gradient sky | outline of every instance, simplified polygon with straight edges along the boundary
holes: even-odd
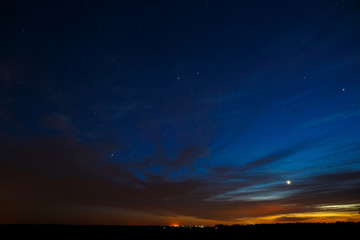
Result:
[[[0,13],[0,223],[127,224],[155,225],[160,224],[202,225],[244,223],[360,221],[360,63],[360,4],[358,0],[268,1],[139,1],[69,1],[13,1],[2,1]]]

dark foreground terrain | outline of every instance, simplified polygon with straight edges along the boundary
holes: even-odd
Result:
[[[120,238],[130,235],[145,234],[141,236],[147,236],[146,234],[163,234],[176,236],[180,236],[181,234],[219,236],[228,236],[240,238],[257,236],[270,237],[276,236],[282,238],[292,239],[293,238],[318,236],[325,237],[340,237],[346,239],[357,239],[360,234],[360,223],[335,223],[331,224],[313,223],[295,223],[293,224],[267,224],[245,225],[237,225],[229,226],[219,225],[208,227],[196,227],[184,226],[180,227],[162,226],[90,226],[68,225],[0,225],[0,232],[3,234],[10,234],[13,236],[26,234],[27,236],[34,235],[38,236],[43,235],[48,237],[51,236],[92,236],[111,237],[116,236]]]

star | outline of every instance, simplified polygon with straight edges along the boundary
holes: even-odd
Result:
[[[290,185],[292,183],[290,182],[292,181],[288,180],[286,181],[287,185]]]

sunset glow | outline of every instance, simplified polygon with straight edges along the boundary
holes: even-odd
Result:
[[[360,0],[311,0],[291,1],[247,0],[184,0],[162,1],[140,0],[79,0],[75,1],[53,0],[48,1],[2,0],[0,11],[0,224],[97,225],[153,226],[176,232],[187,226],[203,226],[268,223],[313,223],[356,222],[360,220]]]

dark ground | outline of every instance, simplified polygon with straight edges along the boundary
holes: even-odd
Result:
[[[289,239],[303,237],[311,237],[315,236],[326,237],[338,237],[344,239],[358,239],[360,231],[360,223],[336,223],[332,224],[312,223],[298,223],[294,224],[269,224],[247,225],[240,225],[226,226],[220,225],[202,228],[198,227],[180,227],[158,226],[93,226],[49,225],[0,225],[0,232],[3,236],[9,234],[13,237],[25,234],[28,236],[45,236],[49,237],[70,236],[89,236],[94,237],[98,236],[105,237],[110,237],[117,236],[120,238],[131,235],[148,234],[179,236],[182,234],[187,234],[202,236],[229,236],[239,238],[258,236],[267,237],[271,238],[276,237]],[[144,236],[151,236],[149,235],[141,235]]]

